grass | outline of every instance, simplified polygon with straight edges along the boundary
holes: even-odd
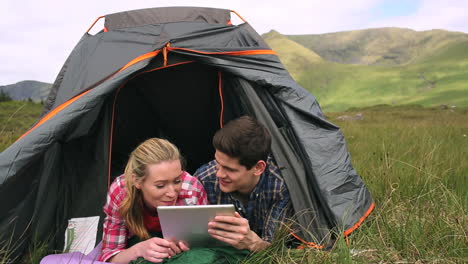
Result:
[[[374,258],[392,263],[397,261],[455,263],[466,261],[468,256],[467,212],[468,206],[468,119],[468,109],[446,109],[434,108],[430,109],[407,106],[399,108],[385,106],[366,109],[355,109],[344,114],[351,115],[362,112],[364,119],[357,121],[343,121],[336,118],[345,113],[331,113],[326,116],[342,128],[353,159],[353,164],[370,190],[376,203],[376,208],[364,228],[359,229],[351,238],[350,248],[375,249]]]
[[[285,233],[279,233],[272,247],[265,251],[250,255],[244,263],[415,263],[468,263],[468,109],[464,108],[439,107],[429,108],[411,105],[396,107],[388,105],[380,105],[363,108],[354,108],[344,112],[326,112],[327,119],[339,126],[344,134],[354,167],[363,179],[372,194],[376,207],[365,223],[349,237],[349,245],[344,238],[339,238],[333,251],[322,251],[311,248],[303,249],[289,249],[284,246]],[[23,263],[35,263],[47,250],[38,242],[31,250],[30,257]],[[21,114],[27,117],[38,116],[40,111],[33,104],[22,107],[14,116]],[[346,121],[338,118],[343,115],[353,116],[362,113],[363,120]],[[7,257],[8,250],[0,245],[0,251]],[[0,254],[0,264],[8,263],[5,258]],[[1,139],[4,144],[11,144],[14,140]],[[12,119],[7,124],[23,124]],[[23,126],[23,130],[28,129],[33,122]],[[5,119],[17,110],[12,109]],[[21,107],[23,103],[18,103],[15,107]],[[22,133],[18,128],[18,136]]]
[[[24,101],[8,101],[6,102],[0,102],[0,151],[4,150],[16,140],[34,124],[37,122],[40,116],[43,106],[43,104]]]
[[[313,249],[297,250],[288,250],[281,243],[273,245],[272,249],[252,256],[244,263],[444,263],[466,263],[468,259],[468,158],[468,109],[457,109],[427,108],[409,105],[398,107],[382,105],[342,112],[326,113],[327,119],[340,126],[345,136],[354,166],[370,190],[376,204],[376,208],[363,225],[350,236],[348,245],[343,238],[337,242],[333,251],[326,252]],[[365,117],[361,120],[345,121],[337,118],[344,115],[353,116],[360,113]]]

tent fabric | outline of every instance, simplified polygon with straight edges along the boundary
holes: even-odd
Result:
[[[221,24],[226,25],[230,20],[230,10],[210,8],[190,7],[169,7],[165,8],[159,8],[136,10],[123,12],[107,15],[104,27],[110,30],[125,28],[135,27],[143,25],[161,24],[177,22],[202,22],[212,24]]]
[[[197,167],[212,159],[214,151],[210,139],[223,123],[245,114],[253,115],[269,128],[273,136],[273,154],[282,171],[291,194],[293,206],[298,215],[298,222],[305,228],[299,234],[309,241],[320,244],[330,243],[333,235],[344,230],[348,234],[357,227],[370,212],[374,205],[370,194],[353,167],[343,134],[337,126],[326,120],[315,98],[293,80],[276,55],[248,23],[237,25],[226,24],[225,10],[203,9],[197,8],[191,13],[214,14],[213,19],[163,22],[172,17],[182,19],[191,8],[181,8],[139,10],[108,15],[116,24],[131,22],[131,27],[110,26],[107,32],[102,31],[95,35],[85,34],[67,59],[53,86],[40,121],[0,155],[0,200],[9,202],[0,204],[0,243],[11,240],[19,243],[14,252],[21,254],[32,239],[49,240],[52,248],[63,248],[63,234],[68,218],[101,215],[108,185],[121,172],[130,151],[139,143],[149,137],[161,137],[169,139],[179,147],[186,159],[186,169],[193,173]],[[130,19],[140,15],[144,17],[163,13],[161,22]],[[170,15],[179,11],[181,15]]]

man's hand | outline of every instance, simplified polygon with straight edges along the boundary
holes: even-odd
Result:
[[[250,251],[259,251],[264,249],[271,244],[263,240],[254,232],[250,228],[248,220],[240,216],[239,213],[235,212],[235,216],[216,216],[213,221],[208,222],[208,231],[211,236],[216,239],[226,243],[238,249],[247,249]]]

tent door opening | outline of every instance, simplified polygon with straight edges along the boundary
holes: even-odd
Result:
[[[185,168],[188,172],[193,174],[198,167],[214,158],[214,150],[211,143],[214,133],[220,128],[221,98],[225,101],[224,106],[224,116],[228,118],[225,122],[241,114],[239,107],[230,107],[230,105],[239,105],[235,96],[220,97],[219,80],[222,75],[213,68],[196,63],[188,63],[141,74],[127,82],[116,97],[114,116],[114,124],[112,133],[111,181],[123,172],[130,153],[138,144],[151,137],[158,137],[167,139],[173,143],[180,149],[185,161]]]

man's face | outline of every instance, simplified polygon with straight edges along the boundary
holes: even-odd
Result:
[[[250,194],[253,190],[258,182],[263,171],[263,169],[259,168],[258,163],[249,170],[244,166],[239,163],[239,158],[233,158],[220,151],[216,150],[215,154],[216,166],[217,171],[216,174],[219,180],[219,185],[222,192],[228,193],[237,191],[243,194]],[[259,161],[260,164],[264,161]]]

